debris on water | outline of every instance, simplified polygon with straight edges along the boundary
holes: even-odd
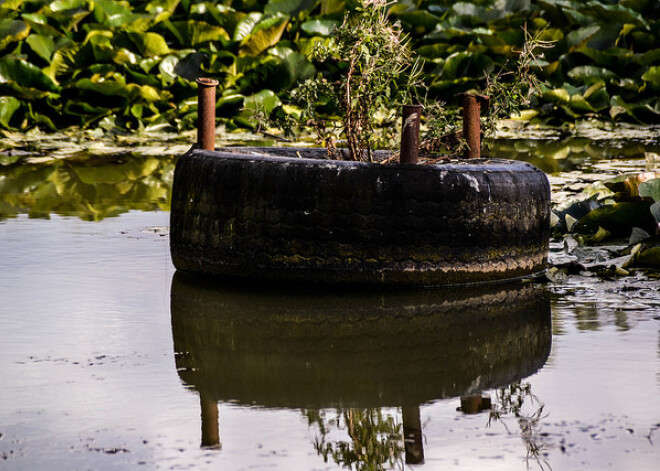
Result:
[[[152,233],[161,236],[165,236],[169,235],[169,226],[151,226],[153,227],[148,227],[146,228],[141,232],[146,233]]]

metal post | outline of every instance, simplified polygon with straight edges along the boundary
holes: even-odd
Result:
[[[402,112],[402,127],[401,140],[400,163],[418,163],[420,123],[423,105],[404,105]]]
[[[215,146],[215,123],[216,87],[219,82],[213,78],[197,78],[198,90],[198,145],[201,149],[214,150]]]
[[[480,158],[481,145],[480,138],[480,103],[476,95],[464,94],[462,102],[463,106],[463,136],[466,141],[468,147],[465,151],[464,158]]]

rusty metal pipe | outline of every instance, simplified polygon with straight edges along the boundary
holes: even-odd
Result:
[[[215,121],[216,89],[219,82],[213,78],[197,78],[198,90],[198,136],[197,143],[200,148],[208,150],[214,150],[215,146]]]
[[[481,145],[480,116],[480,103],[475,95],[465,94],[463,97],[463,111],[462,115],[463,119],[463,136],[467,144],[467,148],[464,153],[465,158],[480,158]]]
[[[418,163],[420,125],[423,105],[404,105],[402,112],[402,127],[401,140],[400,163]]]
[[[463,136],[466,141],[468,147],[465,152],[464,158],[481,158],[481,140],[480,119],[482,107],[487,110],[490,103],[490,97],[485,95],[478,95],[466,93],[462,95],[463,115]]]

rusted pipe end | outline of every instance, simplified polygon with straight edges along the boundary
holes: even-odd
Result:
[[[402,111],[402,125],[401,140],[400,163],[417,163],[419,150],[419,137],[421,118],[423,107],[422,105],[404,105]]]
[[[196,81],[199,86],[210,87],[217,87],[219,83],[219,81],[215,79],[203,77],[199,77]]]
[[[198,87],[198,146],[203,149],[210,150],[214,150],[215,146],[215,120],[216,88],[219,83],[218,80],[201,77],[196,80]]]

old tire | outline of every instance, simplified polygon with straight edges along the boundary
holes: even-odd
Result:
[[[544,268],[548,247],[550,204],[549,183],[544,173],[527,163],[502,160],[485,160],[429,165],[393,165],[288,157],[280,156],[308,152],[316,156],[319,150],[276,149],[278,156],[240,152],[192,150],[180,158],[175,171],[171,209],[171,253],[176,268],[194,273],[287,281],[416,285],[441,285],[495,281],[530,275]]]

